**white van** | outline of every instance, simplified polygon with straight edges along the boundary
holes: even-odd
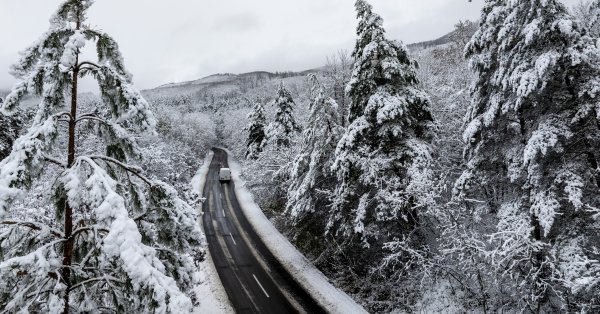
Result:
[[[231,179],[231,172],[229,168],[221,168],[219,172],[219,180],[222,181],[230,181]]]

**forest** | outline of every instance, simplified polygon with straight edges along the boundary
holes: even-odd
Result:
[[[97,313],[193,313],[205,297],[197,289],[204,277],[200,265],[206,262],[207,249],[197,210],[203,199],[189,184],[211,147],[226,147],[241,164],[245,184],[271,222],[324,274],[370,313],[597,313],[600,309],[600,0],[582,1],[571,9],[558,0],[486,0],[479,21],[458,21],[450,34],[434,41],[408,45],[387,35],[384,21],[367,0],[355,0],[358,23],[354,50],[333,52],[323,67],[302,72],[219,74],[191,82],[164,85],[151,90],[137,91],[115,40],[86,19],[92,0],[65,0],[51,18],[49,30],[23,52],[10,71],[20,82],[0,99],[0,312]],[[100,94],[78,93],[78,81],[85,76],[96,80]],[[81,52],[87,44],[94,48],[96,60],[82,59]]]

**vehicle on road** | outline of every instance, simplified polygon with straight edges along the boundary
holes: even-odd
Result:
[[[221,168],[219,172],[219,180],[223,182],[227,182],[231,180],[231,170],[228,168]]]

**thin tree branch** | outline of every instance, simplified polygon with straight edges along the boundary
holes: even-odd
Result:
[[[153,182],[149,179],[141,174],[142,170],[136,167],[131,166],[123,163],[113,158],[108,157],[104,156],[88,156],[88,158],[93,159],[99,159],[104,161],[110,163],[114,164],[120,167],[139,178],[143,181],[148,185],[150,186],[154,186]]]
[[[48,156],[44,156],[44,160],[51,163],[55,164],[63,168],[63,169],[67,167],[66,163],[63,162],[54,158]]]
[[[72,237],[74,238],[76,236],[80,233],[87,231],[98,231],[107,232],[105,233],[111,232],[107,229],[103,228],[99,228],[96,226],[92,226],[90,227],[85,227],[79,228],[73,231]]]
[[[79,117],[76,121],[76,123],[78,123],[84,120],[93,120],[98,121],[104,124],[109,125],[111,124],[109,122],[94,115],[91,114],[89,115]]]
[[[77,69],[80,70],[82,66],[86,65],[90,66],[94,68],[101,68],[100,66],[92,62],[88,61],[83,61],[85,62],[82,62],[77,65]]]
[[[48,229],[52,235],[59,238],[63,238],[64,234],[58,230],[54,229],[42,224],[32,222],[16,221],[2,221],[1,220],[0,225],[13,225],[25,227],[36,231],[40,231],[44,229]]]
[[[114,277],[106,275],[103,276],[86,280],[75,285],[70,288],[70,291],[72,291],[79,287],[92,282],[101,281],[110,281],[117,282],[123,284],[124,282]]]

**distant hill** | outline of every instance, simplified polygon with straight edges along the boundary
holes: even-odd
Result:
[[[412,50],[419,49],[425,49],[435,47],[442,45],[447,44],[450,42],[451,35],[454,33],[452,32],[449,33],[443,36],[433,40],[414,43],[407,45],[408,48]]]
[[[293,77],[304,76],[310,73],[316,73],[322,71],[319,69],[312,69],[307,71],[297,72],[272,72],[260,71],[238,74],[227,73],[211,75],[197,80],[178,83],[172,83],[163,85],[153,89],[145,90],[142,93],[146,96],[153,96],[192,95],[201,98],[205,98],[211,96],[226,96],[236,92],[258,87],[268,81]]]
[[[267,79],[284,78],[296,76],[306,75],[310,73],[320,71],[315,69],[316,70],[310,70],[299,72],[279,72],[271,73],[273,72],[260,71],[238,74],[228,73],[211,75],[197,80],[177,83],[171,83],[160,86],[154,89],[162,89],[175,88],[185,86],[189,87],[196,85],[211,85],[235,82],[240,80],[259,79]]]
[[[433,40],[414,43],[407,45],[408,48],[412,50],[416,50],[432,48],[450,43],[452,36],[456,31],[451,32]],[[469,36],[474,35],[477,29],[478,21],[472,24],[469,30]]]
[[[263,85],[267,82],[276,79],[283,79],[287,78],[305,76],[310,73],[320,73],[324,71],[325,67],[298,72],[276,72],[258,71],[240,74],[226,73],[216,74],[201,78],[197,80],[175,83],[170,83],[151,89],[142,91],[144,95],[152,97],[190,95],[197,99],[206,99],[212,97],[232,96]],[[450,42],[454,31],[433,40],[409,44],[408,49],[415,50],[428,49],[447,44]]]

